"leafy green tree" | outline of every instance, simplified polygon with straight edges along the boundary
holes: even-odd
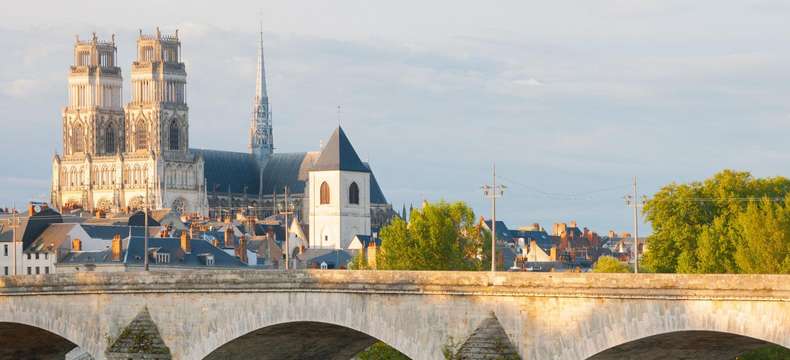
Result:
[[[462,202],[448,203],[442,201],[437,203],[424,203],[422,208],[411,210],[408,223],[400,219],[396,219],[381,229],[380,234],[382,241],[381,251],[377,254],[377,268],[387,270],[477,270],[486,258],[484,253],[485,247],[483,239],[485,235],[475,223],[475,215],[469,206]]]
[[[409,360],[410,358],[391,347],[382,342],[377,342],[359,354],[357,354],[355,358],[361,360]]]
[[[736,357],[736,360],[783,360],[790,359],[790,349],[788,349],[778,345],[769,345],[764,347],[756,349],[740,355]]]
[[[778,203],[766,198],[759,203],[751,203],[743,213],[738,217],[737,222],[740,238],[740,244],[735,252],[735,262],[740,272],[749,273],[790,273],[790,196],[782,203]]]
[[[645,206],[646,219],[652,223],[653,233],[648,240],[648,249],[642,261],[643,267],[650,271],[661,272],[702,273],[709,272],[724,273],[751,272],[743,266],[745,262],[736,262],[736,253],[743,250],[752,255],[756,247],[741,248],[746,240],[744,231],[748,230],[753,238],[766,235],[756,232],[756,228],[745,227],[742,217],[750,205],[764,198],[771,200],[786,197],[790,191],[790,181],[784,177],[764,178],[753,178],[750,173],[725,170],[704,181],[685,184],[670,184],[661,189]]]
[[[630,272],[629,266],[625,264],[613,257],[609,256],[601,256],[596,262],[593,267],[592,271],[598,273],[626,273]]]

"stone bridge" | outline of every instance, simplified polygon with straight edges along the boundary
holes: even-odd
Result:
[[[348,359],[379,339],[413,359],[444,359],[443,350],[461,347],[468,353],[491,346],[514,349],[524,359],[648,359],[682,358],[731,359],[741,352],[771,343],[790,347],[790,277],[778,275],[665,275],[540,273],[317,271],[284,272],[266,271],[212,271],[129,273],[85,273],[0,278],[0,358],[61,358],[76,345],[97,359],[113,358],[124,343],[128,352],[143,352],[163,348],[175,359]],[[498,333],[503,337],[490,341]]]

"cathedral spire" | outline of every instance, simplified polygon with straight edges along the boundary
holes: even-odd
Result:
[[[261,21],[259,32],[259,39],[257,59],[256,89],[250,128],[250,141],[249,145],[251,153],[262,163],[267,161],[269,157],[273,152],[273,134],[266,82],[263,40],[263,26]]]
[[[257,65],[256,88],[256,101],[261,101],[258,99],[263,99],[267,98],[266,79],[265,74],[264,51],[263,38],[262,21],[260,25],[259,36],[259,45],[257,57]]]

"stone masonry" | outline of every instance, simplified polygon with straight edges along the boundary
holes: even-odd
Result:
[[[243,344],[270,344],[313,352],[315,358],[340,359],[348,349],[339,349],[326,342],[323,335],[339,337],[354,333],[354,346],[380,339],[415,360],[443,359],[442,351],[452,339],[463,342],[494,315],[521,358],[573,360],[585,359],[627,343],[665,334],[677,334],[698,346],[700,358],[709,358],[705,346],[724,336],[790,346],[790,277],[779,275],[698,275],[439,272],[355,271],[214,271],[130,273],[88,273],[9,277],[0,278],[0,321],[6,328],[8,351],[27,351],[13,348],[29,343],[15,337],[14,327],[30,327],[46,330],[35,335],[40,342],[63,341],[78,346],[98,360],[109,358],[106,352],[145,307],[172,359],[203,359],[212,353],[234,354],[247,334],[255,334],[258,340]],[[754,342],[721,342],[716,354],[737,353],[740,348],[726,349],[721,346],[754,346]],[[280,327],[311,336],[276,337],[271,330]],[[303,346],[306,337],[322,348],[320,354]],[[660,358],[662,348],[654,347],[642,359]],[[270,348],[247,349],[265,355]]]

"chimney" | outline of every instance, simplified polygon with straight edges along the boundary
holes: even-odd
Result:
[[[181,248],[183,252],[188,254],[191,253],[191,242],[190,237],[185,230],[181,232],[180,242]]]
[[[558,247],[554,246],[550,249],[550,257],[552,261],[557,261],[557,248]]]
[[[120,234],[115,234],[115,235],[112,240],[111,247],[111,255],[112,261],[121,261],[122,243]]]
[[[376,241],[372,239],[366,250],[366,258],[368,267],[375,270],[377,266],[376,258],[377,256],[377,247],[375,242]]]
[[[240,242],[238,247],[236,249],[236,255],[240,258],[238,259],[247,265],[248,261],[246,249],[246,235],[242,235],[240,238]]]
[[[234,247],[233,238],[233,231],[231,227],[233,225],[229,225],[226,228],[224,235],[224,246],[227,248],[232,248]]]
[[[215,247],[219,248],[220,244],[219,240],[217,239],[212,239],[212,245]]]
[[[76,238],[72,240],[72,251],[82,251],[82,244],[80,239]]]
[[[570,227],[575,228],[577,227],[577,222],[574,220],[573,219],[570,223]]]

